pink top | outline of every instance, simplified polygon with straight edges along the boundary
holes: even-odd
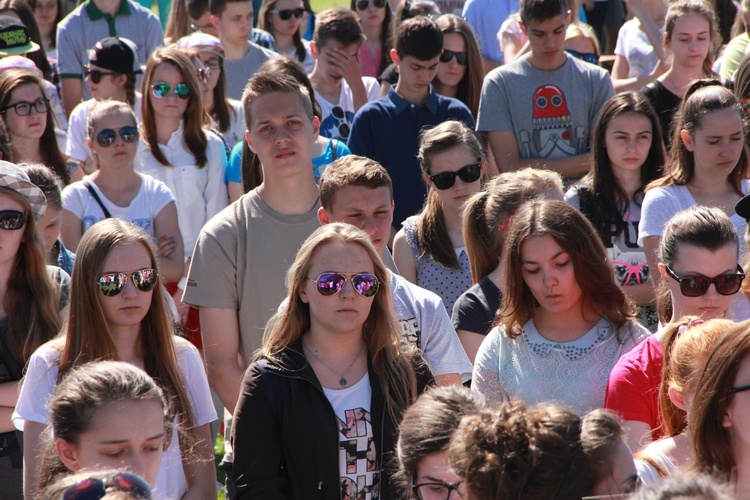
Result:
[[[663,348],[657,337],[651,336],[628,352],[620,358],[611,372],[607,388],[605,403],[605,408],[615,413],[624,421],[637,421],[646,423],[651,426],[652,437],[654,441],[662,436],[661,422],[658,410],[658,394],[662,376],[663,358]]]
[[[367,76],[377,78],[380,76],[379,71],[382,54],[382,48],[380,45],[375,54],[372,54],[365,44],[362,44],[359,51],[359,58],[362,65],[362,76]]]

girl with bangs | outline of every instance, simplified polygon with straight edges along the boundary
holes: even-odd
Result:
[[[565,201],[577,208],[592,222],[604,244],[615,273],[616,281],[623,291],[638,307],[637,319],[647,328],[654,331],[658,323],[655,307],[655,294],[651,279],[654,268],[649,268],[644,250],[637,245],[639,226],[645,188],[650,183],[660,177],[666,159],[657,115],[644,97],[634,92],[626,92],[614,96],[604,105],[594,130],[592,147],[594,163],[592,170],[566,193]]]
[[[177,207],[180,233],[183,239],[185,260],[184,274],[186,274],[197,238],[204,224],[228,204],[227,190],[224,180],[227,157],[223,143],[220,138],[203,129],[204,112],[200,95],[201,91],[194,64],[180,49],[168,47],[156,50],[149,59],[143,79],[141,142],[136,160],[136,170],[164,182],[174,195]],[[181,318],[185,319],[189,308],[180,302],[185,285],[183,277],[176,286],[169,286]]]
[[[320,227],[303,244],[288,274],[288,304],[268,322],[259,354],[247,371],[234,415],[233,442],[235,454],[232,475],[237,497],[270,498],[274,497],[338,499],[380,495],[381,500],[393,498],[386,458],[395,451],[396,431],[404,411],[433,380],[422,360],[403,343],[387,285],[388,274],[368,234],[348,224],[334,223]]]
[[[46,253],[37,225],[42,218],[46,209],[45,197],[42,191],[30,182],[29,178],[18,166],[0,160],[0,269],[0,396],[0,447],[3,451],[0,461],[0,480],[4,495],[14,498],[22,498],[22,441],[11,423],[11,414],[17,402],[19,382],[31,355],[37,348],[57,335],[67,314],[70,280],[69,276],[59,268],[46,265]]]
[[[202,360],[197,350],[188,342],[176,336],[164,295],[157,290],[161,284],[155,246],[146,232],[130,223],[113,217],[96,224],[84,234],[79,245],[74,269],[69,321],[66,336],[43,345],[32,355],[13,417],[15,425],[24,432],[24,489],[26,498],[36,498],[39,475],[38,458],[42,449],[41,435],[50,422],[48,404],[57,384],[75,367],[95,360],[113,360],[131,363],[152,376],[167,395],[175,418],[184,431],[179,437],[173,434],[170,446],[165,452],[155,483],[155,497],[169,499],[199,499],[216,498],[216,478],[209,425],[216,417]]]
[[[62,180],[65,185],[83,178],[83,172],[76,162],[69,162],[58,145],[54,120],[49,97],[44,89],[42,81],[38,76],[24,69],[7,69],[0,72],[0,116],[10,137],[12,158],[15,163],[30,162],[42,163],[52,169]]]
[[[669,5],[665,23],[664,46],[671,54],[671,67],[663,74],[639,91],[650,101],[659,117],[662,130],[662,135],[667,147],[680,140],[671,134],[674,115],[682,100],[687,97],[687,93],[693,81],[697,79],[717,77],[712,68],[717,49],[722,43],[717,31],[717,22],[715,13],[709,4],[701,0],[679,0]]]
[[[604,247],[591,224],[578,210],[563,202],[551,200],[536,200],[526,203],[514,216],[505,243],[506,260],[502,303],[498,316],[499,325],[488,334],[477,353],[472,380],[472,389],[485,395],[490,402],[498,402],[508,397],[532,403],[551,401],[565,405],[582,414],[604,405],[607,377],[619,358],[648,336],[648,332],[632,319],[630,302],[614,281],[613,272]]]
[[[747,223],[743,217],[735,213],[735,204],[747,193],[750,186],[748,179],[748,154],[744,139],[743,117],[739,100],[717,80],[701,80],[693,83],[687,90],[675,122],[672,146],[664,176],[648,185],[643,201],[638,238],[638,244],[643,246],[650,269],[657,269],[657,252],[667,221],[678,212],[696,205],[719,208],[729,216],[738,234],[745,234]],[[746,254],[747,248],[744,242],[740,245],[740,259]],[[655,272],[651,277],[656,287],[661,279]]]

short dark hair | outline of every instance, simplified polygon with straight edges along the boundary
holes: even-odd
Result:
[[[341,190],[349,186],[360,186],[372,189],[383,187],[388,189],[392,201],[393,199],[393,187],[391,178],[385,169],[377,161],[357,155],[346,155],[329,164],[322,174],[319,183],[319,194],[321,205],[325,210],[330,211],[333,207],[336,194]]]
[[[252,0],[209,0],[209,10],[212,15],[220,17],[222,13],[226,10],[227,3],[238,3],[243,2],[252,4]]]
[[[206,11],[210,11],[209,4],[209,0],[187,0],[186,4],[188,15],[193,19],[198,19],[205,14]],[[223,12],[224,8],[225,2],[222,0],[222,4],[221,9]]]
[[[32,183],[42,190],[47,202],[47,206],[59,211],[62,210],[62,202],[61,198],[62,180],[48,167],[40,163],[24,163],[19,165],[26,173]]]
[[[341,7],[334,7],[317,14],[313,36],[313,40],[316,44],[319,50],[331,40],[335,41],[347,46],[356,43],[361,44],[365,38],[359,21],[352,10]]]
[[[568,11],[568,4],[567,0],[520,0],[519,12],[522,22],[526,25],[532,21],[545,21],[562,14],[566,15]]]
[[[426,61],[435,58],[442,52],[443,40],[443,35],[441,30],[433,20],[427,17],[420,16],[406,21],[401,24],[397,33],[395,48],[400,58],[410,56],[422,61]]]

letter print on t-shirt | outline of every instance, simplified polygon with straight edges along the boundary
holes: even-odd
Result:
[[[377,458],[371,423],[371,416],[369,412],[361,408],[345,410],[346,422],[337,417],[340,434],[339,462],[341,474],[340,481],[340,496],[342,500],[373,500],[379,498],[379,492],[380,472],[377,468]]]
[[[536,89],[533,95],[533,119],[534,129],[530,132],[526,130],[520,130],[520,135],[522,147],[521,156],[527,158],[559,158],[578,155],[586,152],[587,141],[584,127],[576,127],[572,122],[565,95],[560,88],[554,85],[543,85]]]

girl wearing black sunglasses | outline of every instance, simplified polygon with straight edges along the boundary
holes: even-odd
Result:
[[[422,210],[419,214],[408,218],[404,223],[404,227],[396,234],[393,245],[394,259],[402,276],[412,282],[440,295],[449,315],[456,299],[472,285],[469,261],[462,234],[462,210],[464,202],[481,189],[484,153],[474,133],[461,122],[451,120],[443,123],[423,133],[418,154],[424,180],[428,187],[428,194]]]
[[[159,242],[161,267],[164,278],[169,282],[179,281],[182,276],[184,261],[184,253],[174,196],[164,183],[135,171],[135,158],[140,136],[133,111],[126,103],[114,101],[95,102],[88,114],[88,130],[86,143],[92,155],[95,171],[81,182],[72,184],[64,189],[62,196],[63,204],[61,238],[65,246],[75,252],[84,233],[97,223],[112,216],[131,221],[145,228],[155,242]]]
[[[677,329],[670,325],[687,315],[700,317],[705,320],[723,317],[728,314],[735,296],[738,300],[743,297],[737,294],[744,279],[744,273],[738,265],[738,235],[728,216],[721,209],[698,206],[677,213],[666,225],[659,249],[658,266],[654,271],[662,277],[657,293],[659,318],[664,326],[644,342],[622,357],[612,371],[608,385],[606,407],[622,416],[629,444],[636,450],[652,440],[662,436],[662,418],[657,407],[658,388],[662,378],[662,366],[669,363],[673,343],[677,336]]]
[[[264,0],[258,15],[259,22],[258,27],[269,32],[274,38],[277,52],[283,55],[287,55],[300,63],[308,74],[312,72],[315,62],[312,56],[309,41],[302,39],[299,30],[301,20],[305,13],[301,0]]]
[[[168,399],[174,421],[182,432],[171,432],[171,441],[164,453],[155,483],[155,498],[216,499],[216,477],[209,424],[216,419],[205,371],[199,352],[187,341],[175,335],[174,321],[166,302],[155,246],[150,236],[140,227],[117,218],[110,218],[93,225],[81,239],[74,268],[71,291],[70,315],[65,336],[48,343],[36,350],[29,365],[14,416],[16,425],[24,430],[25,497],[35,499],[39,476],[39,459],[44,431],[51,422],[47,402],[53,394],[57,383],[75,368],[91,361],[124,361],[140,367],[155,380]],[[139,425],[139,415],[132,415],[131,425]]]
[[[391,35],[393,28],[393,12],[387,0],[351,0],[350,7],[358,16],[366,39],[362,44],[359,51],[359,59],[362,66],[362,76],[378,78],[391,63],[390,55],[391,45]]]
[[[303,243],[288,273],[288,296],[285,307],[268,322],[259,354],[246,372],[234,415],[233,440],[235,453],[232,476],[236,492],[235,497],[271,498],[275,497],[335,499],[363,497],[378,490],[380,499],[398,498],[391,491],[387,459],[395,450],[395,430],[405,410],[433,378],[412,348],[405,345],[392,307],[386,268],[366,233],[348,224],[334,223],[322,226]]]
[[[477,117],[479,102],[484,74],[481,57],[475,36],[470,26],[464,19],[452,14],[438,16],[435,21],[443,33],[443,52],[440,57],[437,74],[432,82],[436,92],[444,96],[457,98],[469,107],[473,116]]]

